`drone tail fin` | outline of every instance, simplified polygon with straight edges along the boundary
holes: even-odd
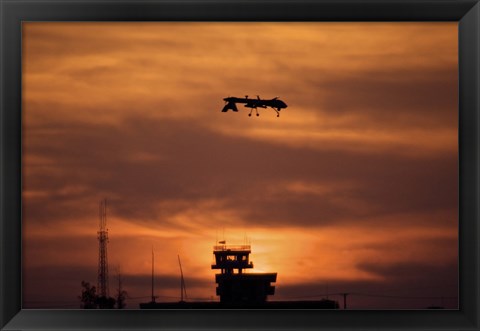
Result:
[[[224,107],[222,110],[222,112],[226,112],[231,109],[233,111],[238,112],[238,110],[236,106],[236,103],[232,102],[228,102]]]

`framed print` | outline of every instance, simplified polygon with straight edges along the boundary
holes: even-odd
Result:
[[[40,329],[302,329],[381,328],[478,330],[478,255],[478,147],[480,7],[477,1],[339,1],[275,1],[183,2],[49,1],[23,2],[3,0],[2,5],[1,199],[1,330]]]

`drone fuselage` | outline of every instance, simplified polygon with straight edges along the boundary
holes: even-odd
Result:
[[[287,108],[287,104],[283,101],[277,98],[269,99],[260,99],[258,96],[257,99],[245,97],[246,98],[229,97],[222,99],[227,102],[227,103],[221,112],[226,112],[229,110],[238,111],[236,104],[239,103],[244,104],[244,107],[253,108],[251,109],[261,108],[265,108],[270,107],[277,111],[277,113],[282,109]]]

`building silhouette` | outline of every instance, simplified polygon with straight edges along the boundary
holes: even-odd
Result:
[[[216,289],[216,293],[220,298],[220,302],[225,303],[258,303],[267,301],[267,296],[275,294],[275,287],[270,284],[276,282],[277,273],[246,273],[245,270],[253,268],[253,263],[249,259],[249,255],[252,251],[250,245],[227,246],[226,244],[214,246],[213,251],[215,258],[215,263],[210,267],[213,269],[220,269],[220,273],[215,275],[215,280],[218,285]]]
[[[260,309],[339,309],[338,301],[326,299],[311,301],[268,301],[267,298],[275,294],[275,287],[271,284],[276,282],[277,277],[277,273],[257,273],[249,272],[249,269],[253,269],[253,263],[249,258],[251,251],[250,245],[226,245],[225,241],[221,241],[213,247],[213,252],[215,261],[210,268],[221,271],[215,275],[215,281],[217,285],[216,294],[220,297],[220,301],[201,302],[195,301],[187,301],[185,296],[181,295],[178,302],[155,302],[152,294],[152,301],[139,304],[140,309]],[[180,291],[182,291],[184,285],[183,274],[181,270],[181,284]]]

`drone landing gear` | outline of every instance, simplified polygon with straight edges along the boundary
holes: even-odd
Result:
[[[248,115],[250,118],[252,115],[252,113],[255,108],[256,116],[259,116],[258,109],[256,107],[252,107]],[[272,107],[275,112],[276,112],[278,118],[280,115],[280,109],[274,108]],[[261,108],[265,108],[267,107],[263,107]]]
[[[253,109],[255,109],[256,113],[256,116],[259,116],[258,109],[257,108],[252,108],[249,114],[248,115],[250,118],[252,115]]]

